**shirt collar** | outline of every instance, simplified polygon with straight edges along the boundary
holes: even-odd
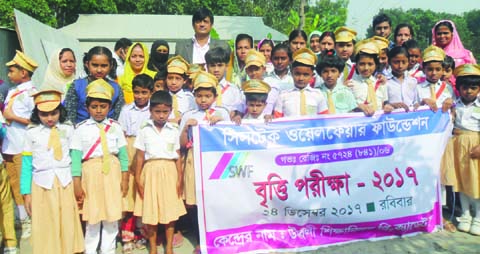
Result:
[[[18,90],[22,90],[26,89],[25,90],[29,89],[33,87],[33,84],[31,80],[30,81],[24,82],[18,85],[17,88]]]
[[[102,122],[98,122],[96,121],[91,117],[87,120],[86,124],[87,124],[91,125],[96,124],[98,123],[103,124],[105,125],[110,124],[107,116]]]
[[[193,44],[194,46],[198,48],[203,48],[209,45],[211,40],[211,38],[209,35],[207,44],[203,45],[205,46],[200,46],[194,34],[192,38]]]
[[[143,112],[149,110],[150,102],[150,100],[145,107],[141,108],[138,107],[135,102],[131,103],[130,108],[131,109],[138,111],[142,111]]]

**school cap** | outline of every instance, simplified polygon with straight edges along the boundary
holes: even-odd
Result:
[[[355,30],[343,26],[338,28],[337,28],[334,33],[335,35],[335,41],[338,42],[349,42],[355,40],[357,33]]]
[[[17,65],[21,67],[26,70],[31,71],[29,72],[34,72],[38,65],[34,60],[30,58],[20,51],[18,50],[16,50],[16,54],[12,60],[6,63],[6,66],[11,67],[9,66]]]
[[[366,40],[359,41],[355,46],[355,54],[357,54],[361,52],[363,53],[372,54],[376,54],[378,55],[380,50],[377,43],[374,39],[364,39]]]
[[[216,88],[216,87],[218,84],[217,78],[213,75],[205,71],[199,71],[193,81],[193,89],[194,91],[199,88],[212,88],[210,87]]]
[[[245,68],[246,68],[253,65],[255,66],[262,67],[266,65],[266,59],[264,55],[260,52],[259,52],[254,49],[250,49],[247,53],[245,61]]]
[[[457,77],[462,76],[480,76],[480,65],[476,64],[464,64],[454,69],[453,75]]]
[[[252,80],[245,81],[242,85],[242,89],[244,92],[245,93],[252,93],[267,94],[269,93],[271,89],[268,83],[265,82],[261,80],[252,79]]]
[[[193,80],[198,73],[198,72],[202,71],[206,71],[205,70],[203,66],[204,65],[195,64],[191,64],[188,69],[187,72],[187,76],[188,74],[189,78]]]
[[[34,99],[34,102],[37,107],[40,111],[49,112],[55,110],[61,102],[61,97],[62,93],[60,91],[56,90],[42,90],[44,91],[39,91],[31,95]]]
[[[383,37],[379,36],[374,36],[370,38],[378,45],[379,50],[387,49],[389,46],[389,40]]]
[[[174,73],[178,74],[183,75],[187,72],[189,68],[189,64],[188,63],[185,59],[180,56],[173,56],[175,57],[170,58],[167,63],[167,73]]]
[[[444,51],[440,48],[436,46],[432,45],[425,49],[422,56],[423,62],[438,61],[443,62],[445,58],[446,55]]]
[[[317,57],[315,53],[309,49],[307,48],[301,48],[294,53],[292,57],[294,62],[299,62],[307,65],[314,66],[316,65],[317,61]]]
[[[113,88],[108,82],[103,79],[97,79],[89,84],[86,89],[87,91],[87,97],[102,99],[110,100],[111,101],[114,93],[114,89]]]

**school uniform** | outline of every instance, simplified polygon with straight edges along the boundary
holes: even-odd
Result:
[[[262,122],[266,121],[264,120],[265,115],[262,113],[256,117],[254,117],[249,113],[247,112],[243,117],[242,119],[249,120],[261,120]]]
[[[78,124],[74,132],[70,148],[75,151],[80,151],[83,162],[80,167],[74,164],[72,166],[72,176],[81,176],[82,187],[85,193],[85,199],[83,204],[82,219],[87,222],[85,240],[85,254],[96,253],[96,249],[100,238],[100,228],[102,225],[102,241],[100,247],[103,253],[115,253],[115,239],[118,232],[118,222],[122,217],[122,194],[120,185],[122,180],[121,173],[128,171],[128,156],[125,148],[127,144],[125,138],[122,128],[119,123],[111,119],[107,118],[100,123],[103,126],[98,126],[96,121],[90,118]],[[105,157],[101,143],[92,149],[97,140],[101,139],[100,132],[100,128],[105,129],[110,126],[106,132],[105,130],[106,142],[109,153],[109,168],[108,172],[103,172],[103,160]]]
[[[217,89],[217,98],[213,105],[216,106],[220,106],[226,108],[230,112],[235,111],[235,110],[240,112],[244,109],[243,102],[243,95],[239,88],[235,86],[230,83],[224,78],[219,82]]]
[[[135,148],[145,152],[145,162],[140,179],[144,184],[144,196],[142,200],[137,192],[137,201],[135,205],[135,216],[141,216],[144,224],[154,225],[161,224],[167,224],[176,220],[186,212],[182,199],[178,197],[176,186],[178,178],[176,163],[178,156],[177,152],[180,148],[180,144],[179,140],[180,134],[179,128],[177,124],[168,122],[159,131],[152,120],[148,120],[140,129],[134,144]]]
[[[346,113],[350,112],[357,107],[354,96],[351,89],[338,82],[333,89],[329,89],[323,82],[319,88],[322,92],[327,101],[328,108],[330,114],[337,113]],[[334,110],[331,109],[334,108]]]
[[[172,119],[178,116],[182,116],[184,113],[188,111],[196,108],[195,99],[193,93],[189,91],[186,91],[182,89],[181,89],[175,93],[171,92],[169,93],[172,97],[173,101],[173,108],[171,113],[168,119]],[[175,104],[175,100],[177,101],[177,105],[176,105]],[[175,108],[177,106],[176,110]]]
[[[455,99],[455,95],[454,95],[452,87],[447,84],[447,83],[440,80],[433,84],[426,80],[425,82],[421,83],[417,86],[418,101],[420,102],[425,98],[435,98],[437,106],[438,107],[442,107],[443,102],[447,99],[450,98]],[[433,91],[431,87],[431,86],[433,86]]]
[[[74,194],[71,171],[71,161],[69,153],[69,146],[74,130],[72,124],[63,124],[57,123],[54,128],[58,131],[61,146],[62,156],[60,160],[54,159],[54,150],[48,148],[49,141],[52,128],[42,125],[30,125],[26,132],[23,153],[23,159],[21,179],[21,194],[31,194],[32,200],[32,247],[33,253],[75,253],[84,251],[84,243],[78,208]]]
[[[474,102],[468,105],[465,105],[460,98],[456,102],[456,116],[454,124],[454,148],[455,154],[454,158],[455,166],[455,171],[458,184],[455,189],[455,191],[463,193],[471,198],[480,199],[480,165],[479,160],[470,158],[470,152],[472,148],[480,144],[480,99],[477,98]]]
[[[327,103],[325,98],[321,91],[313,88],[307,85],[304,89],[300,89],[296,87],[289,90],[283,91],[280,95],[275,106],[275,117],[283,117],[302,116],[302,92],[305,96],[305,104],[304,106],[305,110],[304,115],[314,115],[321,114],[329,112],[328,111]]]
[[[266,101],[266,105],[263,111],[263,114],[268,115],[272,115],[272,113],[275,107],[275,105],[277,101],[280,94],[280,89],[279,89],[277,84],[273,83],[268,83],[268,82],[264,80],[269,85],[271,89],[269,93]]]
[[[358,74],[356,74],[355,67],[355,63],[348,59],[345,63],[345,67],[343,71],[340,75],[338,79],[339,80],[343,81],[342,82],[353,79],[356,76],[358,76]]]
[[[369,92],[369,82],[373,85],[374,92],[376,97],[376,102],[377,106],[374,110],[382,110],[384,102],[388,101],[387,87],[377,82],[377,79],[372,76],[368,78],[364,78],[359,75],[352,79],[353,84],[352,91],[355,97],[357,104],[364,104],[373,106],[373,100],[368,96]]]
[[[273,72],[265,77],[263,80],[269,84],[275,84],[278,88],[280,92],[284,90],[286,90],[290,89],[294,87],[294,83],[292,75],[290,69],[289,69],[287,73],[287,74],[282,77],[278,76],[275,72]]]
[[[20,194],[20,188],[19,186],[21,166],[21,154],[23,150],[23,144],[27,126],[14,121],[6,125],[6,135],[2,145],[2,152],[4,155],[4,159],[5,167],[9,176],[9,180],[16,205],[24,205],[23,197]],[[36,91],[36,89],[31,81],[27,81],[9,90],[5,102],[6,108],[10,107],[15,115],[22,118],[30,119],[31,114],[35,106],[33,99],[30,94]]]
[[[416,79],[419,84],[424,82],[425,80],[426,82],[426,77],[422,70],[421,65],[418,63],[417,63],[409,70],[407,70],[408,75]]]
[[[136,193],[135,186],[135,182],[134,178],[135,174],[134,168],[131,167],[136,151],[135,147],[133,145],[139,129],[150,117],[150,113],[149,104],[142,108],[137,107],[135,103],[131,103],[123,107],[119,117],[118,121],[121,126],[126,137],[127,144],[127,148],[129,163],[129,171],[130,175],[129,180],[129,188],[126,197],[123,197],[123,211],[133,212],[134,208],[135,199]]]
[[[388,77],[386,83],[389,102],[394,103],[398,103],[402,102],[408,106],[412,106],[416,103],[418,98],[417,91],[417,81],[415,78],[405,75],[402,83],[400,80],[393,76]]]
[[[195,176],[193,150],[189,146],[184,161],[185,165],[184,178],[184,200],[187,205],[196,205]],[[211,107],[210,109],[206,110],[197,109],[186,112],[182,117],[180,127],[180,131],[183,131],[186,123],[189,119],[194,119],[200,122],[208,120],[207,115],[214,116],[220,117],[225,121],[229,121],[230,117],[227,109],[220,107]],[[189,139],[191,139],[191,133],[189,129]]]

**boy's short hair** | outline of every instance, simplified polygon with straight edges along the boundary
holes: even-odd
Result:
[[[268,96],[268,94],[262,93],[245,93],[245,97],[247,102],[252,101],[259,101],[263,103],[266,103]]]
[[[228,64],[228,63],[230,59],[230,55],[228,51],[221,47],[215,47],[208,50],[205,55],[205,60],[207,65],[210,64],[223,63]]]
[[[172,97],[168,91],[161,90],[159,91],[154,92],[150,98],[150,108],[152,108],[158,105],[162,105],[161,104],[171,107],[173,103],[172,101]]]
[[[372,26],[374,30],[376,26],[381,23],[386,22],[388,23],[391,28],[392,24],[392,22],[391,20],[386,14],[382,13],[380,14],[379,14],[373,18],[372,25]]]
[[[195,12],[192,17],[192,25],[196,24],[195,23],[195,22],[204,20],[205,18],[209,17],[210,21],[213,26],[214,22],[214,18],[213,14],[210,9],[203,7],[202,7]]]
[[[467,76],[460,76],[456,78],[456,82],[455,86],[458,91],[462,86],[465,87],[480,86],[480,76],[476,75],[469,75]]]
[[[156,73],[154,78],[153,81],[155,82],[159,80],[165,80],[167,75],[167,71],[166,68],[163,68],[161,69]]]
[[[131,40],[127,38],[121,38],[115,43],[114,50],[115,51],[116,51],[120,49],[124,49],[129,47],[133,44]]]
[[[327,51],[324,51],[320,56],[318,64],[316,66],[316,70],[319,75],[323,70],[323,69],[327,67],[334,68],[338,69],[340,73],[342,73],[345,67],[345,61],[335,54],[335,51],[331,50]]]
[[[451,68],[453,71],[455,68],[455,62],[453,58],[451,56],[447,55],[446,55],[444,60],[442,64],[442,66],[444,69],[445,70],[449,68]]]
[[[211,91],[215,97],[218,95],[217,92],[216,87],[199,87],[195,89],[193,93],[194,93],[194,96],[197,92],[202,91]]]
[[[140,74],[136,76],[135,76],[133,80],[132,81],[132,90],[136,88],[134,87],[139,87],[147,89],[151,91],[153,91],[154,87],[154,82],[152,78],[149,75],[145,74]]]
[[[288,53],[287,54],[287,55],[290,61],[292,60],[292,54],[290,48],[287,43],[280,43],[276,45],[275,45],[272,50],[271,55],[272,58],[276,51],[283,50]]]
[[[88,97],[87,97],[85,103],[87,107],[93,102],[96,101],[103,103],[107,103],[111,106],[112,103],[113,102],[107,99],[100,98]]]
[[[421,49],[417,41],[413,39],[411,39],[406,41],[401,45],[404,47],[408,50],[411,49]]]

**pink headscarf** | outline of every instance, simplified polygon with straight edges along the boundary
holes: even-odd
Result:
[[[435,28],[439,23],[443,22],[447,22],[451,24],[453,28],[452,36],[452,40],[448,45],[443,48],[446,54],[454,58],[455,64],[456,67],[468,63],[476,64],[476,60],[472,55],[471,51],[465,49],[461,41],[454,23],[450,20],[441,20],[436,23],[432,29],[432,45],[438,46],[435,39]]]

